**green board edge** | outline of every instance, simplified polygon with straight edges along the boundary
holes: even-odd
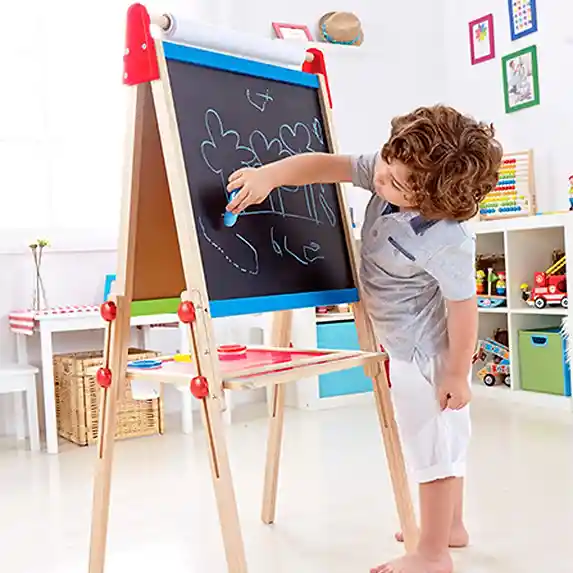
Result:
[[[132,302],[131,307],[131,316],[147,316],[157,314],[177,314],[181,298],[169,298],[167,299],[158,299]]]

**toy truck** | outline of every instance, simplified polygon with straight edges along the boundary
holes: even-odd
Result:
[[[563,271],[566,264],[566,257],[564,256],[544,272],[536,272],[534,276],[534,287],[530,290],[528,284],[521,284],[522,297],[529,305],[539,309],[543,309],[548,305],[559,305],[564,308],[568,308],[567,282],[566,275]]]
[[[486,361],[490,355],[492,357],[477,374],[486,386],[493,386],[500,382],[510,387],[510,361],[509,348],[493,339],[488,338],[484,340],[480,340],[477,352],[474,354],[473,361],[474,365],[478,361]]]

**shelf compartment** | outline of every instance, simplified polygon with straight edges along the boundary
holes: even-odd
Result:
[[[515,230],[507,233],[507,254],[506,258],[508,281],[508,304],[511,311],[538,312],[522,299],[521,284],[527,283],[530,289],[535,286],[535,273],[545,271],[553,265],[552,254],[554,250],[565,251],[565,235],[563,227],[551,227],[532,230]],[[552,311],[548,314],[566,314],[566,310],[552,305],[541,312]],[[563,312],[554,313],[554,309]]]

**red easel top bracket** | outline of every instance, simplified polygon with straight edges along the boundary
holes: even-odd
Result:
[[[130,6],[127,11],[126,42],[125,46],[123,83],[131,86],[156,80],[160,78],[156,48],[150,29],[151,20],[147,10],[142,4],[136,3]]]
[[[324,55],[322,51],[316,48],[310,48],[306,51],[314,56],[312,62],[306,61],[303,64],[302,69],[304,72],[323,75],[325,81],[329,104],[330,108],[332,108],[332,99],[329,84]]]

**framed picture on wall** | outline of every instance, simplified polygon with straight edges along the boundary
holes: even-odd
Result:
[[[475,65],[495,58],[495,45],[494,32],[493,15],[489,14],[478,19],[474,20],[469,23],[470,46],[471,56],[471,64]]]
[[[537,47],[534,45],[502,57],[503,84],[506,113],[511,113],[526,108],[535,106],[540,103],[539,82],[538,70]]]
[[[509,15],[511,34],[511,39],[514,41],[527,35],[536,32],[538,28],[537,17],[536,0],[508,0]]]
[[[280,39],[293,40],[313,41],[313,38],[308,26],[296,24],[283,23],[273,22],[272,24],[276,37]]]

